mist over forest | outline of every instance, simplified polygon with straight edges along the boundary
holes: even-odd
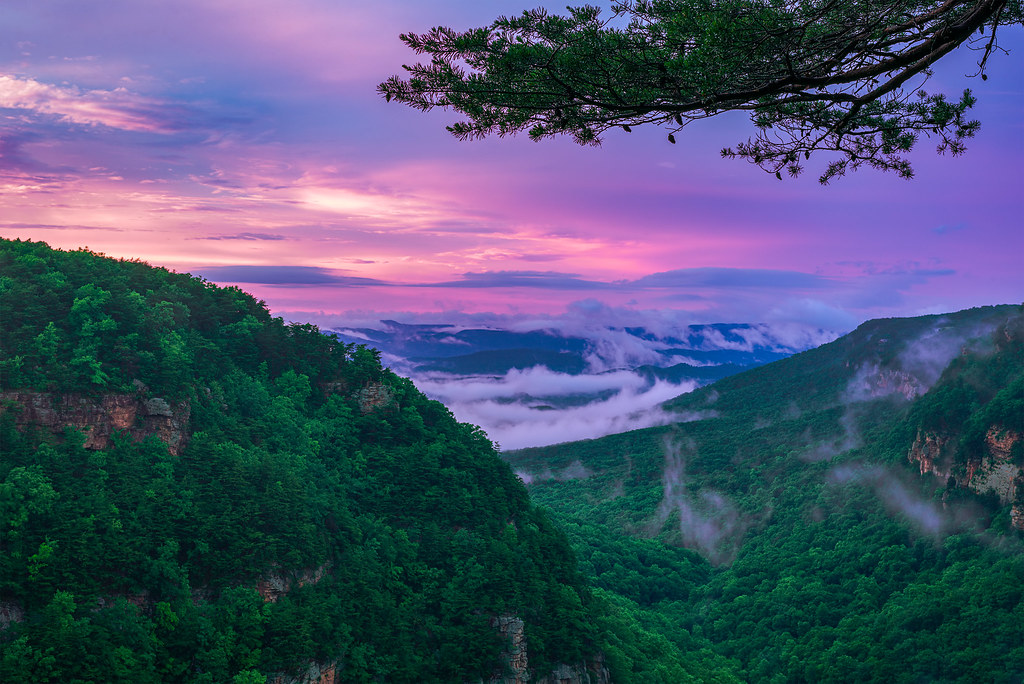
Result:
[[[509,317],[468,317],[464,323],[401,323],[390,319],[362,327],[334,327],[332,332],[347,342],[365,344],[379,350],[384,364],[410,378],[425,395],[443,402],[462,421],[481,426],[504,450],[583,439],[678,421],[679,417],[660,409],[662,403],[722,377],[831,341],[839,333],[799,324],[691,324],[656,313],[633,312],[634,325],[624,326],[618,313],[591,306],[591,317],[565,316],[519,320]]]
[[[1024,316],[1021,160],[1024,156],[1023,0],[605,0],[570,8],[456,0],[210,0],[67,2],[4,0],[0,10],[0,682],[100,684],[741,684],[1024,684]]]

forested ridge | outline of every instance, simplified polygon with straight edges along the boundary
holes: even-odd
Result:
[[[1024,313],[1019,306],[989,307],[941,316],[873,321],[828,345],[727,378],[668,403],[680,422],[600,439],[508,453],[504,459],[533,482],[527,491],[477,427],[457,423],[448,410],[381,366],[377,353],[270,315],[265,305],[242,292],[137,262],[52,250],[39,242],[1,241],[0,263],[0,681],[208,682],[371,681],[483,681],[511,673],[510,640],[497,626],[522,618],[533,682],[567,663],[583,676],[608,674],[613,682],[1019,682],[1024,676],[1024,561],[1024,479]],[[27,422],[24,416],[70,417],[69,407],[104,407],[111,396],[132,409],[135,423],[96,441],[95,430]],[[146,426],[170,413],[187,423],[187,438],[172,447]]]
[[[1024,306],[978,308],[948,315],[871,321],[828,345],[725,379],[668,403],[682,422],[598,439],[506,453],[504,457],[531,481],[530,497],[549,508],[568,535],[596,592],[662,644],[659,661],[628,664],[649,681],[674,681],[664,673],[671,663],[699,657],[724,680],[769,682],[1019,682],[1024,678],[1024,592]],[[609,662],[620,657],[612,647]]]
[[[246,293],[138,262],[109,259],[86,250],[58,252],[39,242],[0,241],[0,391],[0,682],[263,682],[329,673],[340,681],[481,681],[508,671],[508,641],[495,626],[500,616],[523,619],[530,667],[539,677],[559,663],[581,663],[598,653],[595,604],[562,533],[529,501],[525,490],[478,427],[457,423],[450,412],[380,365],[376,352],[340,342],[309,325],[287,324]],[[177,456],[154,435],[141,439],[117,430],[103,448],[86,448],[83,430],[20,423],[29,402],[98,407],[111,395],[146,406],[188,406],[188,438]]]

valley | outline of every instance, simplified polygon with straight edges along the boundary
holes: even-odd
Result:
[[[501,683],[1019,681],[1024,665],[1019,636],[1024,593],[1024,307],[1013,305],[976,308],[948,314],[868,321],[850,333],[809,350],[708,348],[706,328],[689,342],[657,340],[674,351],[651,374],[668,372],[679,350],[693,360],[746,361],[749,366],[661,402],[662,424],[584,440],[499,452],[485,433],[380,364],[384,352],[271,316],[265,305],[241,291],[146,265],[19,240],[0,243],[0,332],[0,679],[7,681],[166,681],[304,684],[349,681],[481,681]],[[505,359],[507,378],[537,372],[515,364],[576,358],[576,370],[587,346],[562,336],[535,332],[533,349]],[[490,354],[437,355],[417,363],[447,370],[500,372],[501,345]],[[639,366],[563,375],[576,383],[642,374]],[[750,326],[737,326],[719,336],[753,334]],[[572,393],[527,393],[533,400]]]
[[[724,377],[780,359],[835,338],[837,333],[817,328],[789,326],[778,328],[762,324],[692,324],[655,332],[643,327],[542,319],[523,322],[497,320],[486,327],[445,324],[405,324],[392,320],[381,321],[376,328],[335,328],[331,332],[346,343],[367,345],[381,352],[383,362],[397,372],[410,378],[422,392],[448,406],[459,420],[481,426],[504,450],[595,437],[645,427],[668,424],[678,419],[660,408],[663,402]]]
[[[1016,681],[1022,671],[1024,652],[1016,642],[1024,576],[1021,515],[1024,502],[1024,320],[1020,306],[982,308],[948,315],[871,321],[830,344],[725,379],[672,401],[666,406],[687,421],[581,442],[504,453],[504,457],[527,483],[532,499],[549,508],[570,536],[585,574],[628,620],[669,642],[680,660],[702,651],[720,672],[744,681]],[[623,653],[639,672],[650,665],[645,658]]]

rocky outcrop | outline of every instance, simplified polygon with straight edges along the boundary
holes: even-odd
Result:
[[[117,432],[124,432],[137,442],[149,436],[155,436],[166,444],[171,455],[179,455],[187,445],[190,434],[188,430],[191,407],[190,401],[172,403],[162,398],[125,394],[107,394],[93,397],[80,394],[62,394],[26,391],[0,392],[0,413],[13,412],[17,426],[31,425],[61,436],[67,427],[77,428],[85,434],[85,449],[104,449],[110,446],[112,435]]]
[[[300,587],[309,584],[316,584],[328,573],[328,565],[322,565],[316,568],[308,569],[296,574],[286,573],[279,570],[273,570],[264,575],[256,584],[255,588],[265,602],[274,603],[296,586]]]
[[[1016,503],[1011,507],[1011,526],[1017,530],[1024,531],[1024,505]]]
[[[924,394],[928,389],[920,379],[904,370],[890,369],[880,369],[875,366],[861,368],[860,373],[852,380],[847,392],[854,399],[859,400],[896,395],[902,395],[906,400],[911,400]]]
[[[588,661],[574,665],[559,664],[549,675],[536,680],[536,684],[610,684],[610,674],[601,655]]]
[[[1021,466],[1013,462],[1012,451],[1015,444],[1024,440],[1024,435],[1015,431],[1002,429],[994,425],[986,432],[984,452],[980,460],[969,464],[966,478],[963,484],[976,492],[983,493],[992,490],[998,495],[1000,502],[1004,504],[1014,502],[1018,489],[1018,484],[1021,477]]]
[[[558,664],[551,673],[536,680],[534,684],[610,684],[610,674],[604,662],[603,656],[597,656],[589,660],[573,665]]]
[[[271,676],[268,680],[271,684],[339,684],[342,680],[338,678],[337,663],[333,662],[327,663],[320,663],[314,662],[309,665],[306,670],[296,676],[280,674]]]
[[[492,676],[487,684],[520,684],[529,681],[529,667],[524,628],[525,624],[523,620],[515,616],[497,616],[491,620],[491,626],[500,633],[508,645],[502,653],[502,658],[508,669],[508,673]]]
[[[1009,462],[1011,459],[1014,446],[1018,443],[1024,440],[1024,434],[1011,430],[1005,430],[998,427],[991,427],[987,433],[985,441],[987,451],[994,459]]]
[[[12,601],[0,601],[0,631],[7,629],[11,623],[19,623],[23,621],[25,617],[25,613],[24,609],[19,603]]]
[[[960,468],[954,469],[954,463],[958,442],[953,436],[919,431],[908,453],[908,461],[917,463],[921,474],[931,473],[946,481],[953,474],[957,485],[981,494],[991,491],[995,493],[1002,504],[1011,504],[1011,525],[1015,529],[1024,531],[1024,465],[1014,458],[1014,451],[1018,444],[1024,444],[1024,434],[997,426],[991,426],[986,433],[981,454],[974,454],[960,464]]]
[[[390,388],[380,383],[372,383],[356,391],[355,395],[361,414],[366,414],[388,408],[395,404],[394,394]]]
[[[950,477],[956,442],[948,435],[919,431],[908,453],[908,460],[913,463],[917,463],[921,474],[931,473],[945,480]]]
[[[528,653],[523,620],[513,615],[503,615],[492,619],[491,624],[507,641],[507,646],[503,653],[503,660],[506,665],[506,672],[490,677],[488,684],[610,684],[610,674],[600,654],[586,661],[574,664],[559,664],[549,673],[534,679],[529,666]]]

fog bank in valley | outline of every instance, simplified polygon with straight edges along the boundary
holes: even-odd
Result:
[[[326,317],[314,321],[346,342],[374,347],[381,352],[382,361],[397,373],[410,378],[424,394],[445,404],[459,420],[480,426],[504,450],[579,440],[680,421],[682,417],[664,412],[661,403],[729,374],[832,341],[840,332],[788,321],[765,323],[697,323],[677,311],[644,311],[611,307],[589,300],[576,303],[561,315],[435,313],[431,314],[366,314],[350,318]]]

